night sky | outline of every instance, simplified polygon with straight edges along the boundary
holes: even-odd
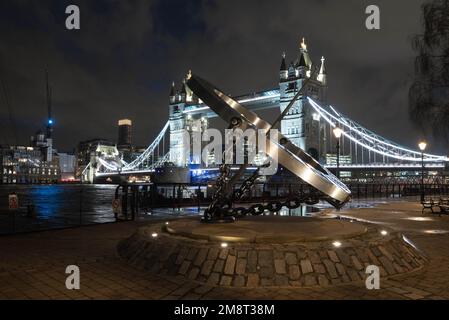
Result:
[[[296,0],[288,1],[232,0],[214,1],[147,1],[97,0],[93,1],[1,0],[0,5],[0,78],[5,84],[14,115],[17,137],[16,143],[4,98],[0,97],[0,143],[28,144],[30,135],[45,125],[46,115],[45,88],[45,69],[48,68],[52,87],[55,124],[54,134],[56,147],[62,151],[71,151],[80,140],[100,137],[116,140],[118,118],[126,117],[133,120],[134,144],[145,145],[152,141],[168,118],[168,93],[172,79],[178,84],[189,69],[231,94],[236,95],[278,87],[279,69],[282,51],[287,53],[287,63],[297,58],[300,39],[305,36],[311,58],[316,65],[323,54],[326,58],[329,88],[328,101],[353,119],[389,139],[414,148],[421,135],[410,122],[408,112],[408,90],[414,75],[413,64],[416,53],[412,50],[410,40],[413,35],[422,32],[420,7],[422,0],[385,1]],[[370,4],[377,4],[381,11],[381,30],[368,31],[365,27],[365,7]],[[65,8],[70,4],[77,4],[81,11],[81,30],[70,31],[65,28]],[[441,152],[435,146],[430,151]]]

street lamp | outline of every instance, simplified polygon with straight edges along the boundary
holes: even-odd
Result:
[[[340,139],[342,135],[343,131],[343,130],[338,127],[335,127],[333,130],[334,135],[337,140],[336,148],[337,158],[337,168],[336,173],[338,178],[340,178],[340,168],[339,170],[340,162]]]
[[[421,203],[423,203],[425,199],[424,188],[424,150],[426,149],[427,143],[423,141],[418,144],[419,148],[421,151]]]

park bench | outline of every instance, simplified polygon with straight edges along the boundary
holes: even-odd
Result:
[[[422,210],[422,215],[426,209],[429,210],[433,213],[436,213],[434,212],[434,208],[436,205],[437,207],[439,203],[434,203],[436,202],[432,199],[428,200],[426,200],[422,202],[421,203],[423,207]]]
[[[449,198],[441,198],[438,200],[432,199],[426,200],[422,203],[423,209],[422,207],[422,212],[423,214],[426,209],[431,211],[433,213],[439,214],[441,217],[441,214],[449,214]],[[439,209],[438,211],[434,211],[435,206],[436,207],[440,208]]]
[[[445,197],[440,197],[439,203],[438,206],[440,210],[439,212],[441,217],[441,214],[449,214],[449,198]]]

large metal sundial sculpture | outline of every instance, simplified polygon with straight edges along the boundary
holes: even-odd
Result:
[[[203,221],[209,222],[218,221],[231,221],[236,217],[248,214],[261,214],[267,209],[271,211],[279,211],[282,206],[297,207],[303,203],[310,204],[317,203],[320,198],[326,200],[335,207],[340,208],[350,199],[351,192],[344,184],[329,171],[318,163],[314,158],[292,143],[279,132],[279,141],[267,140],[266,154],[271,157],[277,153],[278,162],[306,183],[312,186],[323,194],[318,195],[302,194],[291,198],[284,203],[276,202],[265,205],[258,204],[248,208],[232,208],[232,202],[242,197],[251,188],[258,176],[258,170],[244,182],[239,190],[233,192],[233,187],[242,176],[247,166],[242,164],[239,170],[231,178],[229,165],[224,164],[220,166],[220,176],[216,182],[216,188],[211,205],[205,210]],[[230,128],[239,128],[243,130],[250,128],[268,131],[278,125],[281,120],[293,104],[303,93],[307,84],[307,80],[278,119],[272,125],[260,118],[253,112],[249,110],[200,77],[189,73],[186,83],[191,90],[222,119],[230,124]]]

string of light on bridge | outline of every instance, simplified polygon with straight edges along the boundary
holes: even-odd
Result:
[[[403,161],[409,161],[416,162],[421,161],[421,153],[396,144],[383,138],[364,128],[355,122],[345,117],[344,117],[331,106],[330,107],[335,116],[322,107],[308,96],[308,101],[315,110],[331,127],[335,127],[339,124],[348,129],[341,131],[343,135],[355,143],[366,149],[381,155]],[[424,161],[429,162],[443,162],[448,161],[448,158],[444,156],[435,155],[424,153]],[[416,155],[416,157],[407,156],[400,153],[401,152],[391,153],[394,151],[386,152],[378,149],[389,150],[383,146],[388,146],[394,149],[402,150],[407,153]],[[371,141],[376,147],[371,146],[363,142],[363,140]],[[358,138],[351,135],[351,133],[356,133],[360,136]]]
[[[380,136],[365,128],[356,122],[346,117],[330,105],[327,109],[321,106],[311,98],[307,97],[309,103],[321,118],[322,117],[330,127],[334,127],[338,126],[343,128],[342,132],[343,136],[362,148],[382,156],[398,160],[412,163],[403,163],[381,164],[370,163],[358,164],[341,164],[342,167],[355,168],[382,168],[380,167],[414,168],[418,166],[417,162],[421,161],[421,152],[415,151],[390,141]],[[121,172],[132,173],[153,172],[156,166],[160,165],[169,160],[169,152],[161,156],[149,166],[139,169],[145,161],[150,158],[163,139],[169,127],[168,120],[156,138],[140,156],[130,163],[122,162],[121,166],[116,165],[104,159],[99,158],[99,163],[108,170],[116,173]],[[424,153],[424,161],[428,163],[425,167],[443,167],[448,160],[447,156],[442,156]],[[274,90],[257,97],[237,100],[240,103],[245,103],[262,100],[279,98],[279,92]],[[209,109],[209,107],[206,106],[202,107],[198,107],[185,111],[186,113]],[[331,169],[334,165],[325,165]]]

